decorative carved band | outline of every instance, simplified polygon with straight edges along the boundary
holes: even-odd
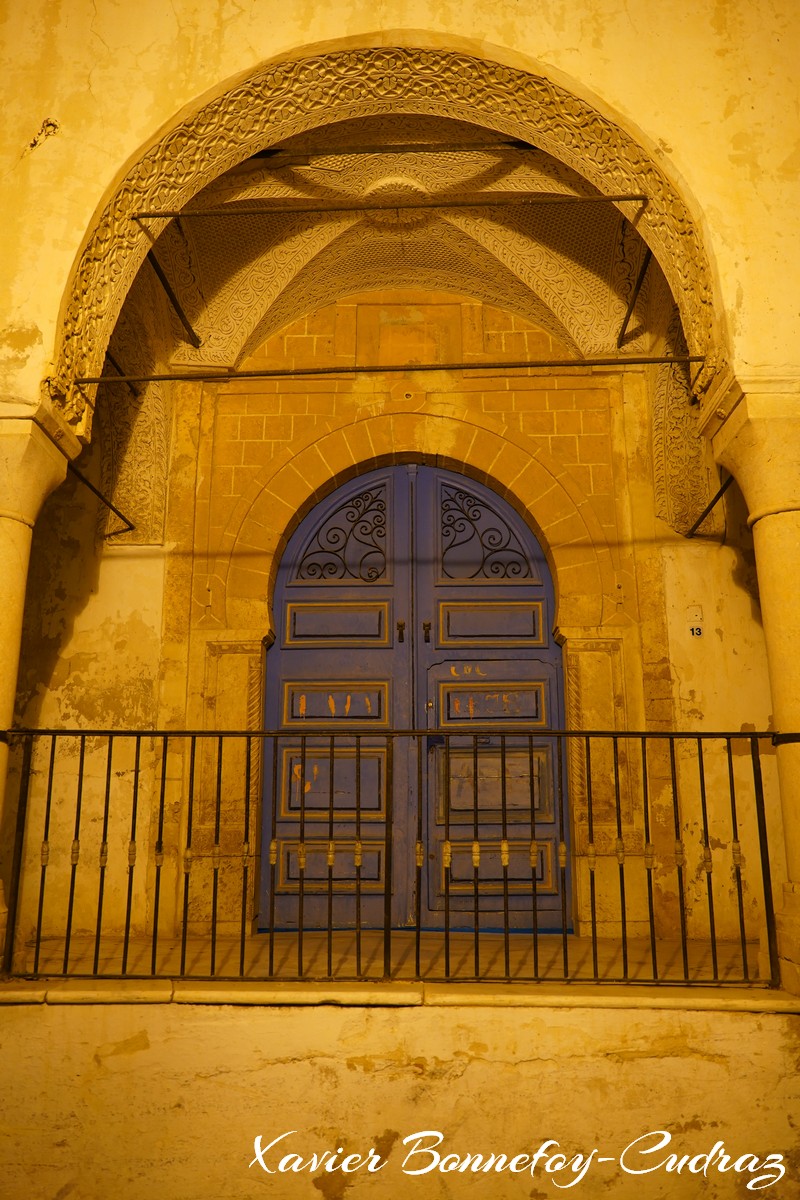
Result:
[[[132,215],[142,209],[180,209],[206,184],[262,148],[322,124],[389,112],[417,113],[471,121],[534,143],[579,172],[603,193],[645,192],[650,200],[636,225],[661,263],[680,308],[691,352],[712,355],[712,305],[709,266],[687,209],[662,171],[626,133],[587,104],[546,78],[456,52],[394,47],[341,52],[269,65],[196,111],[144,152],[111,198],[90,235],[69,285],[55,377],[49,381],[53,400],[82,432],[86,395],[71,384],[75,377],[98,374],[117,314],[142,260],[165,222],[150,220],[148,234]]]
[[[687,370],[670,364],[654,368],[655,384],[653,391],[653,465],[656,514],[678,532],[685,534],[708,503],[717,484],[712,486],[710,444],[699,429],[695,410],[691,406],[691,390]],[[665,353],[669,355],[685,354],[686,350],[677,311],[674,311],[666,334]],[[704,534],[721,533],[722,510],[710,513],[702,527]]]

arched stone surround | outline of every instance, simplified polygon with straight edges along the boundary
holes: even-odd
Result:
[[[389,410],[348,422],[330,423],[272,460],[240,498],[208,562],[208,577],[195,576],[198,593],[209,592],[214,624],[199,622],[194,629],[191,673],[198,698],[197,718],[209,727],[263,727],[264,660],[259,644],[270,645],[276,632],[272,601],[278,567],[286,544],[303,518],[320,500],[349,479],[391,462],[423,461],[473,478],[503,497],[531,526],[546,555],[555,582],[555,634],[563,646],[566,727],[620,729],[640,724],[640,702],[630,681],[644,671],[635,612],[621,611],[618,588],[622,571],[618,547],[612,543],[571,472],[543,449],[532,450],[521,436],[453,401],[416,405],[398,400]],[[576,816],[585,812],[586,782],[579,756],[569,752],[570,798]],[[622,793],[626,827],[634,845],[639,837],[630,807],[637,767],[623,759]],[[219,687],[220,661],[223,655],[238,686]],[[650,781],[655,794],[662,781],[653,764]],[[584,919],[584,899],[579,899],[575,913]],[[251,798],[254,810],[260,801],[256,791]]]
[[[390,111],[428,114],[467,120],[534,143],[581,173],[600,193],[642,192],[649,198],[644,210],[636,203],[622,206],[653,250],[664,271],[680,309],[690,351],[708,356],[699,386],[707,386],[717,361],[710,272],[700,239],[685,204],[663,172],[627,133],[580,98],[544,77],[454,51],[391,47],[342,51],[269,64],[185,117],[142,154],[116,189],[88,235],[66,292],[54,376],[48,381],[50,397],[78,432],[88,439],[87,393],[74,385],[75,376],[98,374],[118,313],[138,269],[165,221],[151,220],[146,227],[133,219],[136,212],[149,209],[182,209],[202,187],[256,151],[321,124]]]
[[[272,462],[239,500],[209,571],[223,591],[221,607],[225,625],[231,629],[264,629],[265,602],[271,595],[282,549],[306,511],[346,479],[390,461],[422,460],[460,472],[488,486],[505,498],[531,524],[547,555],[556,587],[557,625],[568,628],[601,626],[607,603],[614,603],[615,579],[611,548],[588,502],[566,471],[541,450],[533,455],[522,439],[510,435],[508,430],[447,405],[444,412],[419,411],[400,405],[388,412],[330,429],[322,436],[316,434]]]

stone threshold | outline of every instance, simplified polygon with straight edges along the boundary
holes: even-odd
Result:
[[[26,980],[17,978],[0,981],[0,1004],[23,1005],[82,1004],[86,1005],[157,1004],[222,1005],[276,1007],[282,1006],[421,1007],[592,1009],[622,1009],[800,1014],[800,996],[764,987],[707,987],[619,985],[398,983],[295,983],[170,980],[113,980],[53,979]]]

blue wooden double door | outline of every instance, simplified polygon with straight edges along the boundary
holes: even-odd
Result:
[[[260,927],[285,928],[399,927],[474,929],[525,928],[556,929],[562,926],[563,855],[567,824],[563,766],[552,730],[563,727],[560,650],[553,638],[553,588],[543,551],[526,523],[500,496],[466,477],[426,465],[404,464],[361,474],[317,505],[294,533],[281,560],[274,596],[276,638],[267,655],[265,727],[280,732],[270,743],[265,779]]]

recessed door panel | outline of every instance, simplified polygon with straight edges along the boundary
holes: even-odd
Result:
[[[353,647],[389,646],[389,605],[387,601],[372,603],[342,602],[338,603],[304,602],[286,602],[286,645],[292,647],[332,647],[337,645]]]
[[[543,602],[538,600],[526,601],[510,600],[500,603],[488,601],[478,605],[470,601],[457,601],[439,602],[439,644],[444,646],[481,647],[512,646],[541,646],[546,644],[542,623]]]

